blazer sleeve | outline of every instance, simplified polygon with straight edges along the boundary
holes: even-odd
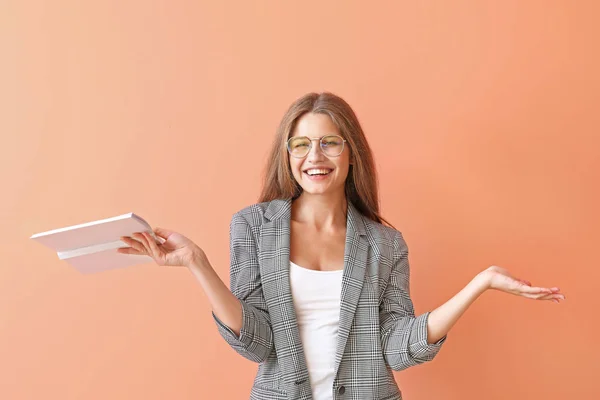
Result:
[[[410,275],[408,257],[408,248],[400,232],[396,231],[396,236],[394,242],[394,250],[393,265],[388,284],[385,289],[380,309],[380,320],[382,349],[387,362],[393,370],[399,371],[418,364],[433,360],[446,340],[447,335],[435,343],[428,345],[427,322],[430,311],[416,317],[412,301],[410,297],[409,281]]]
[[[238,336],[212,313],[220,334],[235,351],[249,360],[260,363],[267,359],[273,347],[273,338],[271,325],[266,303],[263,294],[261,283],[256,241],[248,222],[239,212],[233,216],[230,225],[230,290],[240,302],[242,309],[242,327]]]

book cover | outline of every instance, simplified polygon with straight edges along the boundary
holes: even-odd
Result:
[[[148,232],[159,244],[165,240],[157,237],[148,223],[143,218],[131,212],[122,215],[38,233],[31,236],[31,239],[55,251],[59,259],[63,260],[82,273],[91,273],[145,263],[152,263],[153,259],[149,256],[124,254],[116,252],[119,247],[124,247],[128,245],[120,240],[120,236],[130,236],[136,232]]]

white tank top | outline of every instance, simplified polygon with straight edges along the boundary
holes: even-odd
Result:
[[[317,271],[304,268],[290,261],[290,283],[301,339],[305,354],[314,400],[331,400],[333,396],[334,365],[339,321],[342,277],[343,270],[327,271]]]

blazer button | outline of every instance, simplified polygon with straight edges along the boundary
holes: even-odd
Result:
[[[338,393],[339,395],[343,395],[345,392],[345,388],[344,386],[340,386],[338,389]]]

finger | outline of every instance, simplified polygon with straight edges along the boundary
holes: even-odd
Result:
[[[123,248],[118,248],[117,251],[119,253],[125,254],[140,255],[144,255],[145,253],[138,250],[134,248],[130,247],[121,247]]]
[[[533,294],[521,293],[520,296],[525,297],[530,299],[539,300],[545,295],[543,294]]]
[[[121,240],[129,240],[133,243],[135,244],[136,242],[142,244],[140,237],[140,232],[135,232],[129,236],[125,236],[121,237]]]
[[[552,301],[557,300],[557,301],[562,300],[564,300],[564,295],[560,294],[548,293],[545,294],[543,293],[539,294],[521,294],[521,296],[532,299],[537,300],[548,300]]]
[[[154,229],[154,232],[156,235],[165,239],[167,239],[169,235],[170,235],[174,232],[166,229],[160,228],[158,228],[158,227]]]
[[[541,294],[545,294],[552,293],[551,289],[539,287],[533,287],[525,285],[521,285],[517,290],[522,293],[525,294],[534,294],[532,295]]]
[[[153,257],[156,260],[162,259],[163,254],[164,254],[162,250],[160,249],[155,241],[150,235],[149,233],[143,231],[143,235],[146,240],[146,245],[148,246]]]
[[[136,240],[129,237],[123,237],[119,238],[125,243],[139,252],[144,252],[145,250],[143,244]]]
[[[565,298],[566,297],[562,294],[553,293],[549,294],[543,295],[539,297],[538,296],[538,300],[555,300],[553,299],[560,300],[564,300]]]
[[[143,246],[148,255],[151,255],[150,249],[146,239],[142,232],[137,232],[132,235],[132,237],[133,237]]]

